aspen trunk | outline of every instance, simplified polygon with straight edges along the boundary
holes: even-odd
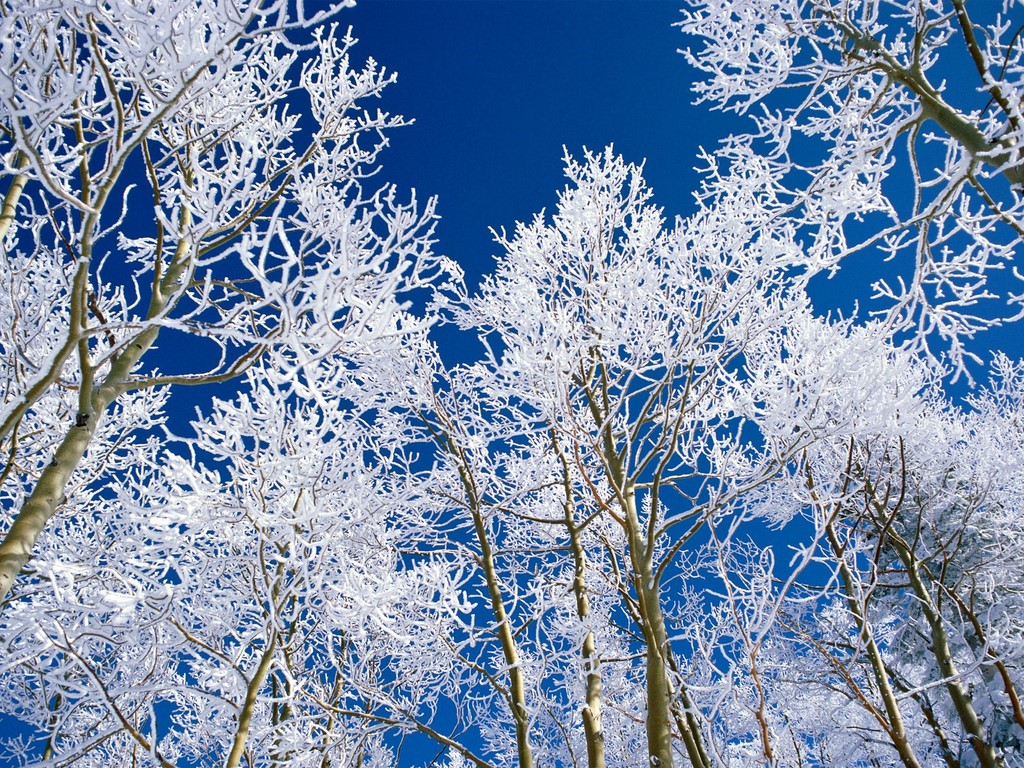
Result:
[[[260,663],[252,678],[247,685],[245,698],[239,714],[238,724],[230,753],[225,763],[225,768],[238,768],[245,750],[245,746],[251,726],[252,717],[260,689],[266,680],[269,673],[274,654],[276,639],[272,634],[267,641],[267,646],[261,657]]]
[[[509,691],[511,711],[515,723],[518,763],[519,768],[533,768],[534,764],[529,738],[529,718],[525,698],[525,680],[521,669],[517,643],[506,612],[493,552],[474,484],[461,454],[454,446],[449,444],[448,449],[460,463],[459,471],[474,524],[474,528],[481,550],[481,560],[499,640],[509,676]]]
[[[528,736],[529,720],[525,699],[525,682],[521,668],[517,645],[504,605],[492,552],[484,527],[484,521],[478,512],[474,511],[474,522],[480,539],[486,582],[497,627],[497,631],[509,676],[512,713],[515,724],[518,761],[519,768],[533,768],[534,763]]]
[[[86,453],[99,421],[116,398],[126,390],[131,370],[157,339],[157,330],[153,328],[143,332],[119,357],[101,386],[92,393],[87,407],[78,413],[76,421],[59,444],[49,465],[43,470],[32,492],[15,519],[0,545],[0,604],[6,601],[16,578],[30,559],[37,540],[48,522],[63,503],[66,485]]]
[[[942,677],[948,681],[945,686],[964,729],[970,736],[970,744],[978,758],[982,768],[1002,768],[1004,762],[996,753],[989,741],[985,728],[973,706],[971,698],[960,681],[961,674],[954,663],[943,620],[924,585],[916,564],[908,568],[911,585],[920,602],[930,629],[932,643],[931,647]]]
[[[139,332],[113,360],[101,386],[93,387],[94,370],[91,366],[85,340],[79,340],[82,379],[80,383],[79,408],[75,424],[67,433],[58,447],[50,464],[44,469],[27,501],[17,515],[0,545],[0,606],[6,601],[16,578],[30,559],[39,535],[64,501],[64,491],[71,476],[82,460],[93,436],[99,420],[117,397],[129,390],[132,371],[155,342],[159,333],[159,326],[154,324]],[[182,239],[178,243],[166,273],[154,287],[146,319],[155,320],[166,310],[189,264],[191,248],[188,240]],[[87,269],[89,249],[87,240],[83,248],[83,262],[76,274],[69,338],[76,339],[85,326],[85,312]],[[191,219],[186,210],[182,214],[182,230],[188,228]]]
[[[0,242],[4,239],[14,221],[18,202],[27,182],[27,178],[24,174],[18,173],[13,176],[11,183],[0,207]],[[23,154],[19,153],[17,164],[20,170],[24,168],[29,164]]]
[[[605,768],[605,749],[601,718],[602,683],[600,661],[596,648],[594,632],[587,630],[581,649],[581,655],[586,672],[585,703],[582,710],[582,716],[588,756],[588,768]],[[573,590],[576,604],[577,616],[584,623],[590,615],[589,598],[585,579],[587,562],[579,528],[576,522],[573,490],[568,464],[552,432],[554,446],[562,466],[565,500],[563,504],[564,521],[570,538],[570,547],[574,564]]]
[[[643,627],[646,649],[646,689],[647,717],[646,729],[650,765],[660,768],[671,768],[673,764],[672,739],[672,711],[673,693],[669,675],[669,665],[665,654],[668,644],[667,634],[658,594],[658,586],[654,579],[651,554],[646,547],[637,512],[635,488],[628,482],[623,489],[624,509],[633,575]]]

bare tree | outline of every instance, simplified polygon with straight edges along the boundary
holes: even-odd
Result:
[[[839,270],[842,260],[855,253],[876,254],[875,309],[894,333],[909,331],[916,349],[943,358],[960,373],[968,362],[981,360],[968,342],[980,330],[1020,316],[1016,290],[993,277],[1010,265],[1023,233],[1021,76],[1024,72],[1020,23],[1012,4],[971,4],[958,0],[759,0],[741,4],[696,1],[685,13],[681,28],[702,42],[687,54],[688,61],[708,76],[694,86],[699,98],[720,108],[751,114],[752,131],[729,138],[708,160],[707,201],[738,184],[762,191],[752,214],[768,227],[794,226],[805,243],[807,275]]]
[[[421,284],[433,262],[426,258],[432,212],[399,202],[393,190],[366,190],[361,178],[378,151],[380,132],[402,121],[355,105],[379,93],[391,78],[372,61],[359,71],[350,67],[351,38],[324,24],[336,8],[306,16],[289,2],[166,2],[147,4],[116,2],[3,7],[0,139],[9,184],[0,218],[4,288],[0,302],[4,372],[0,438],[5,456],[3,476],[8,525],[0,550],[0,598],[6,598],[47,523],[61,509],[70,480],[115,402],[132,391],[226,381],[275,349],[301,350],[292,363],[279,356],[284,377],[305,361],[395,335],[400,313],[397,291]],[[158,335],[188,350],[150,362]],[[301,99],[306,106],[301,116],[287,107]]]

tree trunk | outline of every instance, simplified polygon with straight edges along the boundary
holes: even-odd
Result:
[[[69,338],[79,338],[81,376],[78,413],[75,424],[61,441],[50,464],[43,471],[28,499],[16,517],[0,545],[0,607],[4,604],[19,573],[28,562],[41,532],[63,502],[66,485],[85,454],[100,419],[116,398],[129,390],[132,371],[155,342],[159,333],[159,325],[152,324],[140,331],[111,362],[110,368],[101,385],[94,388],[91,380],[95,372],[88,358],[87,341],[79,337],[86,325],[85,315],[86,285],[90,250],[88,240],[83,238],[82,263],[76,273]],[[165,273],[155,285],[146,316],[146,321],[153,321],[163,314],[171,302],[190,263],[191,247],[189,239],[181,238]],[[181,216],[181,227],[184,232],[192,219],[185,208]]]
[[[971,697],[962,684],[962,677],[953,660],[943,619],[926,584],[914,551],[898,534],[889,529],[887,535],[904,566],[912,590],[929,626],[931,638],[931,649],[940,674],[945,681],[945,687],[969,740],[982,768],[1002,768],[1004,763],[989,741],[985,727],[973,706]]]
[[[883,660],[866,615],[866,606],[862,606],[855,595],[853,574],[843,558],[842,549],[833,525],[830,521],[825,528],[826,534],[840,569],[840,574],[849,609],[859,630],[871,665],[873,676],[885,709],[888,720],[887,732],[905,768],[920,768],[920,764],[907,737],[902,715]]]
[[[588,759],[588,768],[605,768],[605,749],[601,718],[602,682],[600,664],[593,631],[587,630],[581,649],[581,655],[586,673],[585,702],[582,712]],[[568,462],[563,454],[553,431],[552,442],[562,467],[565,500],[563,504],[564,522],[570,537],[570,547],[574,564],[573,590],[576,604],[577,616],[584,623],[590,615],[589,600],[585,579],[587,561],[579,527],[576,522],[574,497]]]
[[[646,689],[647,717],[646,729],[650,765],[659,768],[670,768],[673,764],[672,739],[672,710],[673,692],[669,675],[669,667],[665,654],[668,644],[667,634],[652,566],[652,553],[647,551],[636,508],[636,493],[632,483],[626,483],[623,492],[625,518],[630,555],[646,647]]]

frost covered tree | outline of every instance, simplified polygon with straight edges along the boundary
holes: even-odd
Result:
[[[379,405],[406,421],[424,445],[434,443],[436,495],[452,506],[448,516],[467,532],[452,538],[464,545],[489,608],[473,634],[448,642],[498,696],[490,711],[506,711],[513,736],[493,740],[518,766],[583,761],[594,768],[634,760],[638,735],[631,714],[642,710],[642,743],[653,764],[712,764],[704,745],[707,724],[687,693],[685,660],[677,659],[673,638],[684,618],[673,614],[681,553],[730,499],[776,471],[744,446],[736,396],[738,360],[751,339],[784,319],[790,307],[783,280],[796,252],[787,237],[762,237],[732,225],[741,198],[668,228],[637,168],[608,150],[566,160],[567,185],[550,220],[541,215],[495,238],[504,253],[477,292],[457,295],[439,308],[464,330],[477,333],[486,351],[480,362],[446,370],[430,347],[406,356],[405,386],[395,398],[393,366],[382,366],[376,389],[385,394]],[[553,680],[577,680],[563,691]]]
[[[776,346],[769,365],[751,349],[748,383],[766,398],[749,412],[765,440],[791,446],[796,431],[808,436],[785,491],[749,496],[750,511],[775,524],[801,517],[812,534],[800,546],[818,562],[773,601],[782,618],[764,639],[794,672],[777,666],[775,704],[796,678],[814,682],[821,710],[859,709],[852,732],[826,727],[813,711],[759,722],[764,744],[795,745],[828,764],[898,761],[905,765],[1000,765],[1020,752],[1019,651],[1012,619],[1015,590],[996,587],[998,571],[1012,584],[1021,560],[1013,551],[1016,527],[1003,510],[1019,509],[1015,490],[1020,451],[1007,432],[1016,421],[1016,366],[1000,357],[991,373],[993,386],[958,408],[944,393],[931,364],[962,372],[983,357],[971,340],[979,329],[1018,318],[1019,297],[998,270],[1011,271],[1021,244],[1021,21],[1017,4],[946,2],[693,2],[680,26],[702,41],[686,56],[709,77],[696,86],[700,99],[750,116],[755,130],[732,137],[710,156],[703,205],[746,188],[765,227],[789,226],[803,249],[805,277],[842,268],[842,259],[864,251],[878,256],[881,275],[874,286],[879,324],[855,328],[806,318],[761,338]],[[758,597],[744,595],[734,616],[757,615]]]
[[[969,3],[964,0],[750,0],[695,0],[685,12],[680,27],[699,42],[686,52],[689,62],[708,76],[694,85],[700,101],[750,116],[754,130],[732,136],[707,159],[708,177],[704,195],[710,205],[721,191],[743,186],[757,199],[755,210],[766,226],[793,225],[803,240],[807,273],[836,270],[853,253],[875,254],[880,277],[873,285],[878,310],[894,332],[908,331],[918,350],[943,355],[956,370],[979,358],[968,342],[979,330],[1020,315],[1018,292],[992,277],[1010,268],[1024,230],[1024,205],[1021,194],[1024,134],[1021,94],[1024,71],[1019,9],[1016,3]]]
[[[77,516],[58,516],[33,559],[32,578],[3,616],[2,711],[20,720],[35,739],[20,749],[45,765],[374,765],[390,765],[395,753],[384,735],[407,732],[415,714],[427,722],[450,673],[432,649],[435,623],[449,623],[466,611],[447,563],[437,557],[408,555],[434,523],[398,445],[369,441],[359,413],[324,400],[321,392],[351,392],[351,371],[331,359],[305,367],[302,386],[261,365],[250,368],[232,400],[217,400],[193,425],[195,438],[122,444],[116,450],[119,471],[89,503],[76,496]]]
[[[99,438],[112,408],[124,420],[154,389],[228,381],[275,350],[292,350],[293,357],[277,357],[284,375],[312,359],[390,337],[414,320],[400,312],[400,291],[421,285],[437,263],[428,257],[431,208],[400,202],[393,189],[367,189],[361,177],[380,147],[381,133],[402,120],[365,110],[360,101],[378,94],[391,78],[371,60],[360,70],[350,63],[351,38],[324,24],[336,7],[306,15],[302,3],[183,1],[36,4],[4,3],[0,41],[0,150],[8,183],[0,219],[0,352],[3,356],[2,413],[4,539],[0,546],[0,597],[6,598],[49,521],[66,506],[69,488],[84,460],[92,477],[101,474],[108,449]],[[178,350],[153,359],[157,337]]]
[[[686,709],[687,694],[677,674],[663,603],[663,583],[669,576],[675,541],[685,541],[715,508],[728,476],[738,479],[746,471],[741,450],[725,435],[734,415],[729,406],[729,366],[761,323],[770,322],[774,306],[768,295],[791,255],[783,240],[747,238],[743,231],[724,232],[717,216],[700,217],[667,233],[637,167],[628,165],[608,151],[565,164],[570,183],[550,224],[539,218],[498,239],[506,252],[496,272],[456,315],[458,322],[494,335],[502,359],[494,361],[499,397],[516,396],[528,409],[538,411],[581,473],[588,505],[616,527],[621,543],[606,546],[602,561],[637,632],[637,648],[644,661],[647,754],[661,766],[674,764],[673,731],[677,729],[691,762],[703,760],[700,728]]]
[[[794,431],[814,435],[782,474],[746,501],[752,513],[777,524],[801,518],[810,535],[792,544],[812,553],[814,562],[784,593],[775,585],[777,617],[770,639],[776,670],[771,698],[782,715],[768,730],[781,746],[797,744],[829,764],[861,765],[874,759],[919,767],[941,760],[945,765],[1012,765],[1022,737],[1019,608],[1019,478],[1023,457],[1019,437],[1020,367],[997,357],[990,386],[957,408],[942,391],[939,378],[911,354],[879,342],[877,328],[827,323],[809,316],[755,343],[748,357],[759,413],[754,417],[768,442],[791,443]],[[788,710],[786,693],[799,681],[804,696],[818,703],[813,709]],[[840,714],[850,728],[828,727]],[[740,604],[757,603],[757,597],[746,595]]]

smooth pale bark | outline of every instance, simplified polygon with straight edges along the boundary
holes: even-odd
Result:
[[[11,183],[0,207],[0,243],[5,238],[16,217],[17,204],[27,182],[27,176],[21,173],[15,173],[12,179]],[[18,169],[22,169],[28,166],[27,158],[19,151],[17,162]]]
[[[673,744],[673,723],[677,724],[692,765],[701,767],[707,765],[698,730],[691,727],[692,718],[689,712],[679,712],[679,702],[671,681],[672,661],[666,626],[660,603],[659,580],[655,573],[653,533],[649,538],[640,522],[637,507],[635,482],[629,476],[611,433],[608,384],[598,359],[588,375],[580,376],[581,382],[592,381],[595,376],[600,383],[597,387],[585,386],[588,407],[601,436],[603,461],[622,510],[622,517],[617,519],[626,535],[632,582],[635,591],[638,616],[645,643],[645,687],[647,715],[645,726],[648,750],[648,765],[669,768],[674,765]]]
[[[604,732],[601,728],[601,660],[597,654],[597,644],[592,630],[587,630],[580,652],[587,675],[586,702],[583,709],[583,727],[587,740],[587,768],[604,768]],[[580,528],[575,525],[570,504],[565,503],[565,524],[569,532],[569,546],[572,552],[573,568],[572,589],[577,605],[577,613],[581,622],[585,622],[590,615],[590,604],[585,577],[587,569],[587,557],[580,539]]]
[[[677,692],[672,683],[674,665],[663,612],[660,605],[659,582],[654,572],[653,547],[648,545],[637,512],[635,487],[632,482],[626,481],[616,459],[612,464],[623,483],[624,520],[635,589],[645,643],[646,700],[647,708],[646,731],[650,766],[674,766],[672,723],[678,727],[690,764],[696,768],[707,768],[712,764],[704,746],[699,726],[692,714],[692,705],[684,691]]]
[[[94,433],[95,418],[90,414],[80,414],[78,423],[71,428],[58,447],[50,464],[43,470],[33,490],[0,545],[0,603],[5,601],[16,578],[31,556],[35,544],[46,524],[63,502],[64,490],[71,475],[82,459]]]
[[[646,547],[637,512],[635,486],[627,481],[622,492],[629,552],[645,642],[647,723],[646,730],[650,765],[660,768],[671,768],[674,762],[672,747],[672,712],[673,692],[669,676],[670,668],[665,654],[668,646],[668,638],[653,570],[652,554]]]
[[[971,645],[977,650],[984,649],[985,656],[991,661],[982,668],[988,672],[994,667],[1009,701],[1012,713],[1012,718],[1017,725],[1024,730],[1024,707],[1010,671],[998,654],[991,646],[974,608],[965,601],[953,590],[946,592],[957,604],[963,616],[965,616],[974,630],[977,642]]]
[[[19,399],[10,405],[0,424],[0,440],[6,439],[17,427],[25,413],[56,383],[66,362],[80,344],[82,330],[85,326],[85,312],[88,301],[90,244],[87,238],[82,248],[83,256],[76,267],[68,299],[69,311],[69,323],[67,336],[61,345],[53,354],[42,372],[37,375]],[[24,187],[26,177],[19,175],[14,178],[0,209],[0,242],[7,233],[15,218],[17,202]]]
[[[586,672],[585,703],[582,709],[582,714],[588,757],[588,768],[605,768],[605,747],[601,719],[602,681],[600,663],[593,631],[587,630],[580,652]],[[554,446],[562,466],[565,500],[563,504],[564,521],[570,538],[570,547],[574,564],[574,577],[572,585],[576,604],[577,615],[581,622],[586,622],[590,614],[589,597],[585,580],[587,562],[580,531],[575,519],[575,505],[568,463],[555,438]]]
[[[459,473],[481,552],[480,559],[496,624],[496,630],[509,676],[509,703],[515,725],[518,762],[519,768],[533,768],[534,764],[529,738],[529,717],[525,699],[525,682],[520,663],[517,644],[505,607],[493,552],[476,488],[462,453],[449,442],[447,448],[459,463]]]
[[[132,371],[155,342],[159,333],[159,325],[152,324],[138,333],[113,360],[101,384],[94,387],[91,380],[94,374],[87,359],[82,360],[79,406],[75,424],[70,428],[56,449],[53,459],[42,472],[34,488],[0,544],[0,605],[4,604],[18,575],[30,559],[39,535],[63,503],[66,484],[84,456],[101,418],[117,397],[130,390]],[[188,240],[182,239],[162,280],[154,288],[147,314],[147,320],[153,320],[163,314],[176,291],[189,261],[191,250]],[[84,289],[72,307],[70,337],[78,337],[85,324],[83,307]],[[81,276],[87,274],[85,268],[89,256],[87,239],[83,248],[83,263],[76,274],[76,285]],[[185,212],[182,217],[182,229],[187,228],[190,218]],[[79,338],[78,345],[83,346],[88,342]]]
[[[496,629],[509,676],[509,690],[511,710],[515,724],[518,761],[519,768],[533,768],[534,763],[529,742],[529,719],[525,699],[525,685],[517,646],[504,605],[492,549],[488,540],[482,515],[474,509],[473,514],[474,525],[481,547],[481,558],[492,609],[496,623]]]
[[[276,638],[271,633],[257,669],[247,686],[245,699],[239,713],[238,724],[230,753],[225,763],[225,768],[238,768],[245,750],[245,745],[250,731],[252,718],[259,692],[266,680],[272,664],[276,642]]]
[[[931,84],[919,66],[904,67],[877,39],[848,23],[841,23],[840,27],[857,49],[867,51],[876,56],[883,71],[893,79],[908,88],[917,96],[921,109],[921,118],[934,120],[946,133],[963,147],[975,161],[998,169],[1011,184],[1020,185],[1024,182],[1024,168],[1014,153],[1014,149],[1002,143],[990,141],[977,126],[944,100],[940,91]]]
[[[128,375],[132,367],[152,345],[158,335],[154,329],[143,333],[120,357],[110,373],[89,399],[89,407],[77,413],[76,422],[68,431],[56,450],[53,458],[40,475],[32,492],[15,519],[0,545],[0,603],[6,601],[15,580],[23,567],[28,563],[40,534],[64,501],[64,493],[67,483],[87,451],[100,418],[118,396],[127,390]]]
[[[700,725],[694,714],[695,708],[685,687],[681,686],[673,701],[672,710],[674,718],[693,768],[712,768],[712,762],[704,743]],[[670,669],[679,680],[678,670],[672,653],[667,649],[666,654]]]
[[[588,768],[605,768],[605,748],[601,709],[602,681],[600,664],[593,631],[587,630],[581,649],[581,654],[586,672],[585,704],[582,710],[582,715],[588,755]],[[584,580],[585,560],[577,528],[571,527],[571,545],[576,565],[576,572],[573,583],[577,606],[577,615],[582,620],[589,618],[589,601]]]

